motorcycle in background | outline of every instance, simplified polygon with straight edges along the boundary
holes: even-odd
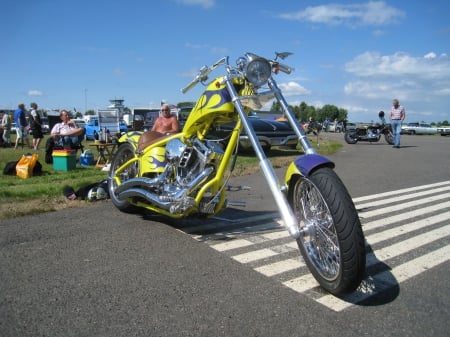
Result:
[[[260,164],[261,169],[286,228],[297,244],[310,271],[322,287],[334,295],[341,295],[356,290],[364,275],[366,262],[365,241],[358,215],[349,193],[333,169],[335,164],[324,156],[317,154],[295,117],[273,76],[281,72],[290,74],[293,69],[277,60],[286,58],[292,53],[277,53],[273,60],[250,53],[246,53],[238,58],[234,66],[229,63],[229,57],[223,57],[212,65],[202,67],[192,82],[181,90],[184,94],[200,82],[206,87],[186,120],[181,132],[173,134],[160,134],[152,132],[130,132],[119,138],[119,146],[111,163],[108,181],[108,189],[112,202],[119,211],[134,213],[142,209],[171,218],[182,218],[190,216],[212,217],[227,207],[226,186],[235,165],[241,131],[245,130]],[[272,164],[266,156],[248,117],[250,111],[259,109],[274,98],[279,103],[289,123],[295,132],[304,152],[287,167],[284,182],[280,182]],[[235,127],[222,139],[210,134],[217,126],[234,121]],[[208,82],[208,74],[217,69],[223,70],[219,76]]]
[[[383,134],[385,141],[392,146],[394,143],[394,138],[391,125],[390,124],[386,124],[384,116],[385,115],[384,111],[380,111],[379,116],[381,123],[375,123],[369,126],[360,126],[350,130],[346,130],[344,137],[345,141],[349,144],[355,144],[359,141],[379,142]]]

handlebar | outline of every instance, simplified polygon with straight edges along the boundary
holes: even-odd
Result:
[[[278,62],[276,65],[276,68],[281,71],[287,74],[290,74],[293,70],[294,69],[284,64]]]
[[[183,94],[187,92],[193,88],[197,83],[206,81],[208,78],[209,73],[210,73],[219,66],[228,62],[228,57],[224,57],[220,59],[210,67],[206,66],[206,65],[201,68],[196,76],[193,81],[192,81],[185,87],[181,90]]]
[[[198,74],[196,76],[193,81],[192,81],[185,87],[181,90],[183,94],[192,89],[195,85],[201,81],[203,81],[207,80],[210,70],[211,69],[206,66],[203,66],[200,70]]]
[[[228,65],[228,57],[223,57],[216,62],[211,66],[209,67],[205,65],[200,69],[198,74],[195,77],[188,85],[181,89],[181,91],[183,94],[187,92],[197,85],[199,82],[203,82],[208,79],[208,75],[214,70],[221,65]],[[279,62],[275,60],[269,61],[271,64],[275,73],[281,71],[289,75],[294,69],[286,65]]]

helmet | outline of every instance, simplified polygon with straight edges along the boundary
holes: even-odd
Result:
[[[380,117],[378,118],[383,118],[385,114],[384,111],[380,111],[378,115]]]
[[[103,200],[107,199],[107,194],[104,188],[102,187],[97,187],[96,194],[96,199],[99,200]]]
[[[93,201],[97,200],[97,187],[94,187],[90,189],[87,195],[87,200],[89,201]]]
[[[91,188],[88,193],[87,198],[88,201],[92,201],[103,200],[107,199],[108,196],[107,193],[103,187],[99,186],[94,186],[96,187]]]

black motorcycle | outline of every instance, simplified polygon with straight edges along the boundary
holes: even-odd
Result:
[[[369,126],[363,126],[354,128],[356,129],[347,130],[344,137],[346,142],[349,144],[355,144],[359,141],[378,142],[383,134],[385,139],[388,144],[393,145],[394,143],[394,138],[391,125],[386,123],[384,117],[384,112],[380,110],[379,117],[382,123],[375,123]]]

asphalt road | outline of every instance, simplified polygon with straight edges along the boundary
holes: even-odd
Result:
[[[260,174],[230,180],[229,199],[246,201],[246,207],[229,209],[216,219],[172,221],[164,223],[161,219],[120,213],[108,202],[95,203],[86,207],[3,221],[0,225],[0,336],[364,336],[447,336],[450,329],[449,225],[450,197],[450,137],[402,136],[402,149],[394,149],[384,143],[346,145],[330,158],[336,163],[336,171],[345,183],[357,206],[368,243],[368,268],[365,290],[344,299],[331,298],[314,285],[305,288],[299,279],[308,280],[308,273],[303,268],[291,240],[283,235],[272,199]],[[322,137],[342,138],[342,134],[323,134]]]

